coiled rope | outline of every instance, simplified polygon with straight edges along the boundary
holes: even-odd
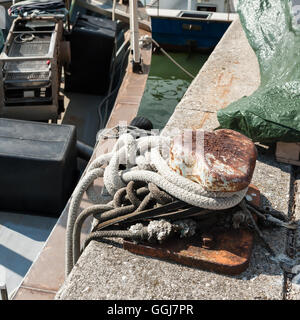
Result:
[[[89,216],[94,215],[94,218],[98,220],[98,224],[94,229],[101,229],[113,224],[131,220],[139,220],[151,217],[161,216],[162,211],[164,217],[168,216],[169,211],[187,206],[185,203],[179,202],[165,192],[161,190],[155,185],[151,183],[146,184],[134,181],[130,181],[126,187],[120,189],[116,192],[112,201],[107,205],[96,204],[98,205],[91,206],[81,212],[76,219],[73,231],[73,264],[76,263],[80,255],[80,239],[81,229],[84,222]],[[88,238],[88,243],[92,238],[94,239],[99,236],[99,231],[95,236],[94,231]],[[158,210],[156,209],[150,210],[147,208],[159,208],[163,205],[163,210]],[[164,206],[165,205],[173,202],[173,205],[169,206]],[[119,237],[116,233],[114,237]],[[169,214],[174,216],[174,213]],[[186,214],[187,210],[183,212]],[[125,234],[124,232],[122,238]]]
[[[169,195],[187,204],[201,208],[213,210],[221,210],[230,208],[235,206],[241,202],[247,192],[247,188],[237,192],[214,192],[206,191],[203,186],[192,181],[176,173],[170,169],[167,163],[168,156],[162,154],[165,149],[169,150],[171,140],[169,137],[157,136],[147,136],[136,139],[133,134],[125,133],[120,136],[111,152],[100,156],[93,161],[88,168],[85,175],[78,184],[73,193],[70,204],[67,224],[66,239],[66,276],[70,273],[74,263],[78,257],[78,248],[74,256],[74,240],[77,236],[78,228],[74,231],[76,220],[79,226],[83,222],[85,217],[91,214],[97,213],[100,217],[115,208],[113,200],[116,194],[122,193],[124,189],[131,182],[142,182],[156,186]],[[107,197],[97,194],[93,188],[93,184],[96,179],[102,177],[103,179],[105,188],[108,193]],[[98,205],[87,209],[80,213],[80,204],[85,191],[92,201]],[[125,165],[125,169],[120,171],[120,164]],[[137,202],[130,210],[136,210]],[[126,208],[125,212],[118,212],[118,214],[126,214]]]

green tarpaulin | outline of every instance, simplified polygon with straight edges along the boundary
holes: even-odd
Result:
[[[261,83],[259,87],[251,96],[242,98],[217,112],[218,119],[221,128],[229,128],[240,132],[257,142],[267,142],[284,141],[288,142],[300,141],[300,31],[293,22],[293,17],[290,0],[240,0],[238,10],[241,22],[249,42],[258,59],[260,69]]]

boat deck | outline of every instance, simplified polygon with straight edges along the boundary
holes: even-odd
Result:
[[[68,203],[65,209],[54,225],[48,229],[48,235],[39,248],[32,265],[27,265],[29,269],[25,276],[18,283],[18,288],[11,297],[16,300],[32,300],[53,299],[56,293],[62,285],[64,281],[65,271],[65,235],[68,212]],[[118,125],[121,120],[129,122],[136,116],[145,87],[150,67],[152,51],[150,47],[141,50],[144,68],[144,74],[133,73],[131,64],[129,64],[123,81],[118,93],[113,110],[106,126],[108,128]],[[64,98],[68,105],[62,123],[70,123],[75,122],[78,126],[79,139],[84,142],[88,143],[90,132],[85,130],[94,130],[92,125],[90,128],[88,124],[95,116],[95,109],[98,105],[97,97],[88,95],[73,94]],[[83,227],[82,232],[82,239],[87,233],[90,226],[90,221],[87,221]],[[82,209],[90,204],[86,198],[82,201]],[[146,31],[140,30],[141,35],[150,34]],[[101,150],[97,150],[97,155],[101,152]],[[95,151],[93,157],[97,156]]]
[[[13,295],[14,291],[19,286],[32,264],[36,259],[43,248],[45,243],[58,220],[58,217],[44,216],[36,215],[28,213],[6,212],[0,212],[0,265],[4,266],[6,274],[5,275],[7,288],[9,296]],[[98,114],[97,109],[103,98],[102,96],[73,93],[67,93],[65,96],[65,104],[66,110],[59,122],[66,124],[76,125],[78,140],[94,147],[96,134],[98,131]],[[79,158],[78,168],[83,171],[87,163]]]
[[[0,265],[3,265],[5,269],[5,275],[7,288],[9,297],[19,285],[30,267],[43,247],[49,235],[57,220],[56,218],[47,217],[8,212],[0,212]]]

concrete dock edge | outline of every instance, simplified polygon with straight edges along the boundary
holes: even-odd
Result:
[[[299,299],[299,285],[292,284],[280,263],[287,255],[288,234],[284,228],[271,228],[262,230],[276,254],[275,258],[270,256],[259,240],[255,241],[249,268],[238,276],[227,276],[143,256],[136,255],[124,250],[118,241],[98,242],[92,241],[84,252],[57,294],[56,299],[68,300],[72,299],[91,300],[104,299],[121,300],[142,299],[149,300],[153,299],[170,300],[182,299],[201,300],[268,300]],[[235,20],[231,25],[181,100],[163,131],[163,135],[175,135],[180,129],[189,128],[211,130],[218,127],[216,111],[244,96],[248,96],[259,86],[260,80],[259,68],[255,54],[249,45],[239,20]],[[300,201],[294,187],[297,180],[294,168],[290,165],[276,162],[273,148],[257,144],[259,154],[252,182],[257,186],[262,195],[262,207],[271,207],[282,212],[288,217],[299,219],[299,205],[296,212],[291,204],[296,198]],[[299,231],[295,243],[299,245]]]

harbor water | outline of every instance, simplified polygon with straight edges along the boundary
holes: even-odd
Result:
[[[162,129],[165,125],[172,114],[176,106],[182,98],[193,79],[172,62],[168,57],[161,53],[153,53],[152,58],[151,67],[145,90],[138,112],[138,116],[142,116],[147,118],[152,122],[155,129]],[[207,59],[209,55],[192,52],[190,53],[169,53],[170,56],[186,70],[193,75],[196,76],[199,71]]]

